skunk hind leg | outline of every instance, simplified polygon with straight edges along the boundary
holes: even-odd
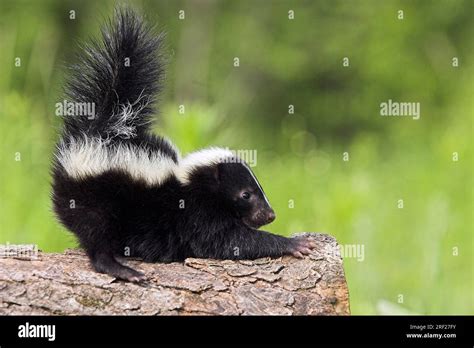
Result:
[[[118,262],[112,254],[102,251],[98,251],[89,256],[93,267],[97,272],[107,274],[119,279],[124,280],[135,283],[140,282],[146,279],[144,274],[133,269]]]

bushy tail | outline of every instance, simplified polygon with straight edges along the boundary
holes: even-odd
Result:
[[[65,107],[66,112],[64,116],[66,132],[73,136],[84,134],[89,137],[112,138],[133,138],[147,131],[152,120],[153,105],[161,87],[161,82],[164,71],[163,62],[159,54],[163,35],[155,35],[152,27],[148,27],[138,15],[130,9],[126,8],[116,9],[114,19],[102,27],[102,37],[84,46],[78,58],[79,63],[71,67],[71,74],[65,86],[66,98],[64,104],[72,107]]]

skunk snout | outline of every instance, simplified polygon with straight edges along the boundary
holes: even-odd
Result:
[[[266,224],[268,224],[274,221],[276,217],[275,212],[270,208],[271,209],[267,212],[266,217]]]
[[[268,224],[274,221],[276,217],[275,213],[272,208],[268,207],[269,208],[260,209],[254,217],[253,219],[256,225],[261,226],[267,225]]]

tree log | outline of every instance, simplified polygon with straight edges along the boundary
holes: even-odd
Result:
[[[264,258],[251,261],[247,260],[236,261],[188,258],[184,263],[145,263],[138,260],[127,259],[126,264],[145,273],[148,280],[139,284],[135,284],[119,281],[110,276],[93,271],[85,254],[79,250],[68,250],[62,254],[39,252],[36,260],[23,260],[15,258],[0,258],[0,315],[223,315],[349,315],[349,296],[338,246],[334,238],[326,234],[310,233],[318,244],[312,253],[302,259],[286,256],[276,259]]]

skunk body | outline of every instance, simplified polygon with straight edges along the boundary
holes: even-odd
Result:
[[[260,185],[247,164],[225,149],[211,148],[195,152],[183,158],[171,143],[162,137],[151,134],[149,129],[154,110],[153,105],[162,85],[163,65],[159,53],[162,37],[153,33],[132,10],[117,10],[114,20],[103,29],[102,40],[86,46],[66,85],[66,95],[73,103],[92,103],[96,111],[94,117],[76,114],[64,114],[64,129],[56,149],[53,167],[53,206],[58,219],[75,234],[88,255],[95,270],[124,280],[139,281],[145,278],[142,274],[120,263],[118,258],[127,256],[140,257],[149,262],[181,261],[188,257],[227,259],[252,259],[260,257],[292,254],[300,257],[315,246],[305,238],[284,238],[257,229],[273,220],[275,216]]]

